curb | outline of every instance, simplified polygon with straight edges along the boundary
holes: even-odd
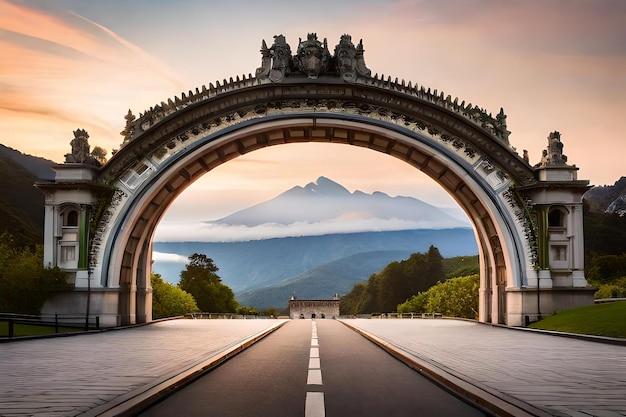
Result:
[[[491,323],[478,323],[481,324],[488,325],[493,327],[504,328],[511,330],[523,331],[533,333],[562,337],[586,341],[590,342],[608,344],[626,346],[626,338],[616,338],[604,336],[590,335],[565,332],[541,329],[522,327],[516,327]]]
[[[511,330],[520,331],[562,337],[575,339],[598,343],[626,346],[626,338],[620,338],[604,336],[593,335],[565,332],[552,330],[538,329],[528,327],[510,326],[504,324],[490,323],[484,323],[474,319],[461,318],[457,317],[444,317],[442,319],[464,321],[486,326],[495,327]]]
[[[414,370],[443,387],[485,410],[498,416],[507,417],[552,417],[552,415],[516,398],[489,388],[434,361],[420,357],[366,331],[339,320],[342,324],[365,337]]]
[[[208,358],[200,360],[185,369],[168,374],[157,379],[151,383],[121,395],[113,400],[92,409],[78,416],[85,417],[113,417],[117,416],[124,417],[133,416],[168,395],[185,386],[244,350],[286,324],[287,319],[274,325],[248,338],[243,340]]]

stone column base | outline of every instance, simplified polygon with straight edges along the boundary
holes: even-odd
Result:
[[[84,288],[79,288],[74,290],[57,294],[48,300],[44,305],[42,309],[42,315],[53,315],[58,314],[60,319],[63,318],[63,323],[81,326],[85,324],[85,317],[87,313],[87,305],[89,302],[89,320],[91,327],[95,327],[95,318],[98,317],[99,325],[101,328],[121,326],[121,322],[118,310],[119,296],[119,289],[107,289],[99,288],[88,290]]]
[[[588,287],[582,288],[541,288],[539,291],[535,288],[507,288],[506,292],[507,298],[506,304],[507,308],[506,324],[510,326],[526,326],[530,323],[537,321],[544,317],[551,315],[558,311],[570,309],[593,304],[594,298],[595,288]]]

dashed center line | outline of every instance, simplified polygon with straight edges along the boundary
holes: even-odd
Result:
[[[319,342],[317,332],[316,322],[312,320],[312,333],[310,353],[308,374],[307,381],[307,385],[323,385],[322,380],[321,366],[319,350]],[[305,417],[325,417],[324,392],[307,392],[305,407]]]
[[[322,385],[322,378],[321,369],[309,369],[308,372],[307,385]]]
[[[321,392],[307,392],[305,408],[305,417],[325,417],[324,394]]]
[[[318,358],[310,358],[309,363],[309,369],[321,369],[320,363],[320,359]]]

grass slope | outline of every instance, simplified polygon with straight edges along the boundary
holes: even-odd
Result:
[[[54,326],[31,325],[29,324],[14,324],[14,337],[54,334],[55,330]],[[0,322],[0,337],[8,337],[9,333],[9,326],[8,322]],[[59,327],[59,333],[74,332],[78,332],[84,330],[79,328]]]
[[[619,302],[602,303],[559,312],[544,319],[530,325],[529,327],[537,329],[557,331],[579,334],[583,334],[621,338],[626,338],[626,301]]]

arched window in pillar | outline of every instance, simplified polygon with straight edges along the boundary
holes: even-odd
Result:
[[[58,244],[58,265],[63,268],[76,268],[78,264],[79,228],[80,208],[75,205],[68,205],[60,208],[60,230]]]
[[[563,216],[564,218],[562,211],[558,208],[555,208],[551,209],[548,215],[548,219],[549,227],[563,227]]]
[[[552,206],[548,213],[548,227],[550,239],[550,256],[553,267],[562,268],[567,267],[569,248],[569,241],[567,227],[568,210],[562,206]]]
[[[68,209],[64,216],[64,222],[63,226],[66,227],[77,227],[78,225],[78,214],[77,210],[73,209]]]

